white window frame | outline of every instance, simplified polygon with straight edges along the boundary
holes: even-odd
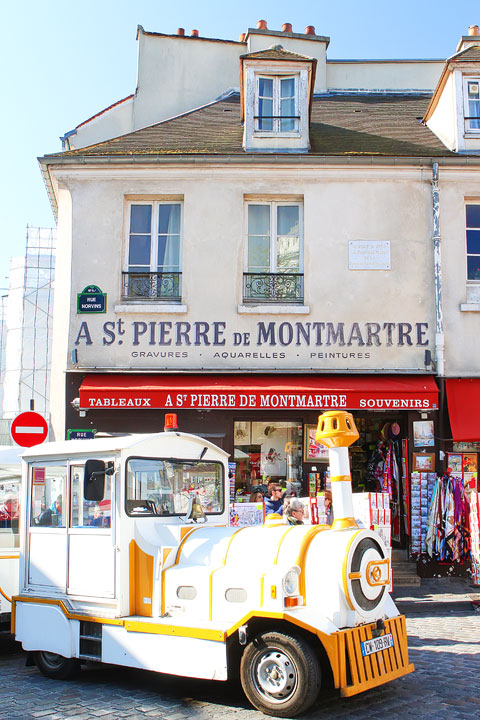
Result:
[[[274,74],[266,72],[259,72],[255,73],[255,109],[254,134],[258,137],[270,137],[274,136],[297,137],[300,131],[299,90],[299,73],[294,73],[290,72]],[[259,121],[260,79],[271,79],[273,82],[273,115],[274,117],[272,130],[258,129]],[[281,130],[281,117],[280,113],[281,107],[281,79],[294,79],[294,115],[296,116],[293,129],[285,130]]]
[[[480,207],[480,199],[478,202],[472,201],[465,202],[465,265],[466,281],[468,285],[479,286],[480,284],[480,279],[468,279],[468,257],[476,257],[480,255],[480,253],[469,253],[467,243],[467,232],[469,229],[478,230],[480,233],[480,228],[472,228],[467,225],[466,210],[468,206],[475,206]]]
[[[125,272],[130,272],[129,258],[131,209],[132,205],[144,205],[152,207],[152,220],[150,236],[151,236],[150,261],[149,270],[144,271],[149,273],[164,272],[177,272],[182,273],[183,257],[183,200],[174,199],[133,199],[127,201],[126,206],[125,238],[123,267]],[[157,265],[158,253],[158,207],[161,205],[180,205],[180,232],[178,267],[176,270],[159,270]]]
[[[297,206],[299,209],[299,268],[296,272],[286,269],[284,274],[304,274],[304,234],[303,211],[303,201],[299,200],[280,200],[250,199],[245,201],[245,226],[246,230],[244,244],[245,248],[244,257],[244,272],[249,274],[248,263],[249,237],[248,216],[248,209],[250,205],[262,205],[270,207],[270,256],[269,260],[270,264],[269,273],[274,274],[280,273],[277,267],[277,208],[280,206]]]
[[[469,84],[471,83],[478,84],[479,88],[479,104],[480,102],[480,76],[464,76],[463,79],[464,114],[464,118],[471,117],[469,91]],[[465,135],[476,135],[480,136],[480,110],[479,108],[478,118],[479,116],[478,127],[470,127],[471,120],[464,120],[464,131]]]

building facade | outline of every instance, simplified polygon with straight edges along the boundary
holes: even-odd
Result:
[[[313,438],[317,417],[325,409],[340,407],[354,411],[362,437],[352,453],[353,486],[360,491],[382,487],[391,493],[394,542],[417,547],[426,531],[413,525],[412,474],[442,472],[453,446],[446,397],[453,380],[479,378],[477,363],[479,294],[480,114],[477,97],[480,79],[480,39],[474,26],[448,61],[328,61],[328,40],[309,26],[304,33],[270,31],[263,21],[235,42],[139,31],[138,91],[64,135],[64,150],[39,161],[59,220],[51,402],[54,433],[60,439],[69,431],[122,433],[162,430],[165,411],[176,411],[181,429],[204,435],[231,453],[232,495],[273,479],[306,491],[325,482],[326,457]]]

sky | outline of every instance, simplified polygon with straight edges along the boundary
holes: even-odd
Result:
[[[182,26],[188,35],[195,27],[201,36],[235,40],[260,19],[266,20],[270,29],[281,30],[282,23],[291,22],[294,32],[303,32],[306,25],[315,25],[316,34],[331,37],[327,58],[379,59],[384,58],[445,58],[454,53],[460,36],[467,34],[469,25],[480,24],[480,5],[477,0],[402,0],[398,4],[384,0],[338,0],[330,3],[313,0],[297,0],[293,3],[280,0],[229,2],[222,0],[175,0],[86,0],[75,4],[59,0],[19,0],[10,4],[4,0],[0,14],[0,58],[2,98],[0,117],[0,136],[2,140],[3,170],[0,174],[0,295],[7,289],[10,257],[24,254],[27,225],[53,228],[55,223],[36,157],[61,150],[60,136],[104,108],[135,91],[137,53],[136,30],[139,23],[147,31],[173,34]]]

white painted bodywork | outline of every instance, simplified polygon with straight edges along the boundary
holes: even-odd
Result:
[[[102,623],[101,640],[101,661],[186,676],[227,680],[227,636],[252,616],[277,618],[329,636],[337,630],[399,615],[385,588],[373,590],[373,597],[378,598],[376,606],[365,610],[356,603],[348,573],[356,546],[367,537],[375,540],[378,551],[370,550],[367,559],[386,557],[386,550],[380,538],[368,530],[356,528],[337,532],[325,526],[289,526],[280,521],[262,526],[235,528],[227,526],[228,502],[222,515],[207,515],[207,523],[186,525],[183,516],[157,517],[126,516],[124,507],[125,489],[124,467],[128,457],[193,459],[205,448],[204,460],[221,462],[224,467],[224,491],[228,490],[227,454],[198,436],[174,433],[46,444],[26,452],[23,506],[28,517],[28,462],[38,466],[49,462],[60,464],[65,457],[77,470],[87,458],[113,459],[115,463],[113,533],[90,535],[88,530],[30,527],[24,522],[20,566],[21,588],[16,604],[15,636],[27,650],[43,650],[69,657],[83,657],[80,647],[81,619]],[[131,571],[129,567],[129,553],[133,539],[143,555],[153,558],[153,593],[148,605],[152,617],[130,614]],[[283,579],[291,569],[296,573],[304,572],[305,587],[298,606],[287,607]],[[102,553],[102,541],[115,542],[115,552]],[[369,570],[362,567],[362,588],[372,595],[365,582]],[[92,554],[103,558],[103,579]],[[84,534],[88,545],[79,545]],[[188,588],[187,599],[179,588]],[[115,592],[110,593],[114,576]],[[297,597],[301,585],[291,595]]]

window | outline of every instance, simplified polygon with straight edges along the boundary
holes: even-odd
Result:
[[[110,475],[105,475],[105,489],[103,498],[100,502],[86,500],[84,497],[84,466],[71,466],[71,518],[70,527],[110,528],[111,524],[111,493],[112,479]]]
[[[247,247],[246,272],[244,276],[244,301],[290,302],[297,303],[303,302],[303,258],[302,235],[302,205],[298,203],[272,202],[247,203]]]
[[[182,226],[182,204],[178,202],[157,202],[150,203],[130,203],[128,210],[128,235],[126,269],[124,273],[123,297],[175,301],[181,301],[181,248]]]
[[[20,478],[0,483],[0,549],[19,548],[19,509],[20,487]]]
[[[480,128],[480,79],[467,79],[465,85],[465,94],[466,98],[465,109],[465,127],[466,131],[478,131]]]
[[[299,118],[297,104],[297,77],[271,76],[257,75],[257,90],[256,95],[257,99],[256,116],[256,130],[260,131],[277,133],[294,132],[298,131]]]
[[[466,206],[466,240],[467,262],[467,281],[480,281],[480,204],[472,204]]]
[[[191,498],[198,498],[205,514],[218,514],[224,511],[223,466],[218,462],[182,461],[140,458],[130,458],[127,463],[127,498],[126,507],[128,515],[139,516],[169,516],[186,514]]]
[[[35,466],[31,468],[32,475],[31,526],[52,527],[65,527],[65,509],[67,469],[66,465],[49,465],[45,466]]]

